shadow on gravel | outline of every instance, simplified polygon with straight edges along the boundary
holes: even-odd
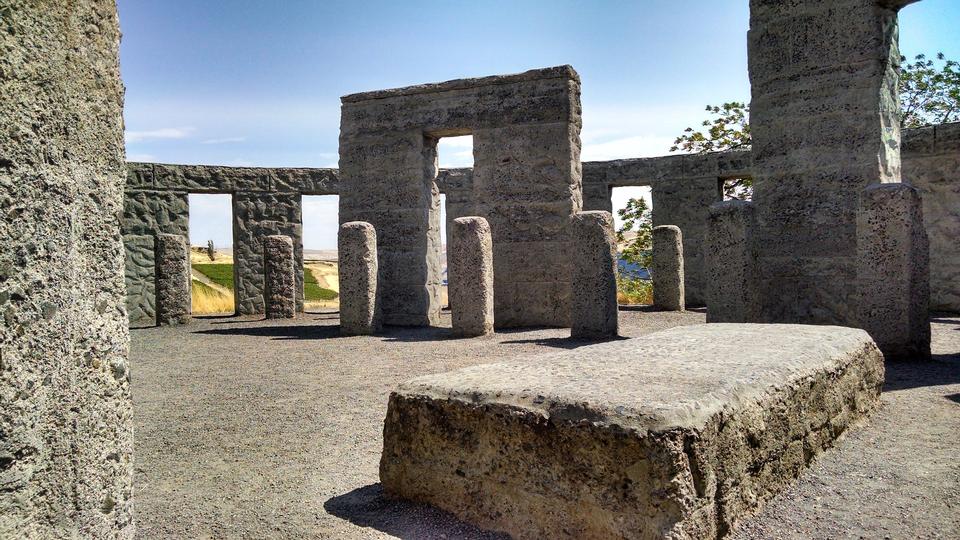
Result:
[[[509,539],[507,535],[485,531],[458,519],[451,514],[428,505],[399,500],[388,499],[384,496],[381,484],[377,483],[355,489],[347,493],[328,499],[324,504],[324,509],[332,515],[346,520],[358,526],[372,528],[383,533],[404,539],[439,538],[474,539],[478,540]]]
[[[601,340],[589,340],[569,338],[546,338],[524,339],[512,340],[501,342],[505,344],[536,344],[542,346],[570,350],[585,346],[614,341],[629,339],[628,337],[619,336],[613,338]]]
[[[666,311],[651,305],[634,305],[622,304],[618,306],[618,311],[631,312],[641,312],[656,313]],[[706,313],[706,307],[687,307],[686,312],[702,313]]]
[[[949,354],[934,354],[929,362],[886,362],[886,380],[883,391],[887,392],[922,387],[947,385],[960,383],[960,352]]]
[[[339,326],[312,326],[296,325],[294,326],[269,326],[247,327],[216,328],[196,331],[195,334],[216,335],[255,336],[268,337],[280,340],[288,339],[309,340],[340,338]]]
[[[380,333],[386,342],[411,342],[434,341],[453,339],[451,328],[441,327],[415,327],[385,326],[382,332]]]

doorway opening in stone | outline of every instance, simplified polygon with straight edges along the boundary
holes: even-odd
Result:
[[[215,316],[232,315],[236,313],[235,302],[232,213],[232,196],[228,194],[193,194],[189,195],[189,235],[190,247],[192,311],[195,316],[211,315]]]
[[[649,269],[652,253],[652,211],[653,205],[651,188],[646,186],[624,186],[611,188],[611,199],[615,229],[617,233],[618,273],[617,281],[618,303],[622,305],[652,305],[652,281]]]
[[[438,165],[440,169],[472,168],[474,163],[473,154],[473,135],[461,135],[440,138],[437,145]],[[464,216],[458,212],[449,213],[447,208],[448,200],[447,193],[442,192],[445,187],[441,186],[439,206],[440,216],[439,215],[441,247],[441,305],[443,309],[449,310],[447,259],[447,247],[449,243],[448,232],[453,219]]]
[[[753,182],[752,177],[746,176],[741,177],[723,178],[718,179],[718,188],[723,201],[732,200],[739,200],[748,201],[752,200],[753,190]]]
[[[328,313],[339,309],[339,287],[337,241],[339,225],[339,195],[303,195],[302,200],[302,231],[303,253],[304,313]]]

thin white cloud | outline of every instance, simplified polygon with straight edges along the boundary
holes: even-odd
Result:
[[[646,157],[654,157],[668,155],[675,137],[661,136],[630,136],[602,142],[584,142],[581,154],[582,161],[600,161],[618,159]]]
[[[201,141],[201,144],[218,144],[235,143],[242,142],[246,141],[246,137],[226,137],[222,138],[217,138],[209,139]]]
[[[129,143],[160,139],[181,139],[189,137],[194,130],[192,127],[179,127],[175,128],[162,128],[153,130],[135,131],[125,131],[125,141]]]
[[[129,162],[157,162],[156,156],[151,154],[141,153],[128,153],[125,159]]]

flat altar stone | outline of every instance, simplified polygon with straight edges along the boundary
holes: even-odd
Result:
[[[883,356],[865,331],[843,327],[788,325],[713,324],[680,327],[641,337],[417,378],[405,383],[390,396],[379,475],[387,495],[430,503],[479,526],[524,538],[715,538],[725,535],[736,522],[782,489],[852,424],[877,407],[884,378]]]

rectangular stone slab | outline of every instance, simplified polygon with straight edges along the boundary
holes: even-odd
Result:
[[[724,535],[735,521],[781,490],[846,429],[877,406],[884,377],[883,357],[863,330],[829,326],[714,324],[680,327],[641,337],[415,378],[390,395],[379,475],[387,494],[432,504],[482,527],[507,532],[517,538],[598,537],[655,538],[712,538]]]

